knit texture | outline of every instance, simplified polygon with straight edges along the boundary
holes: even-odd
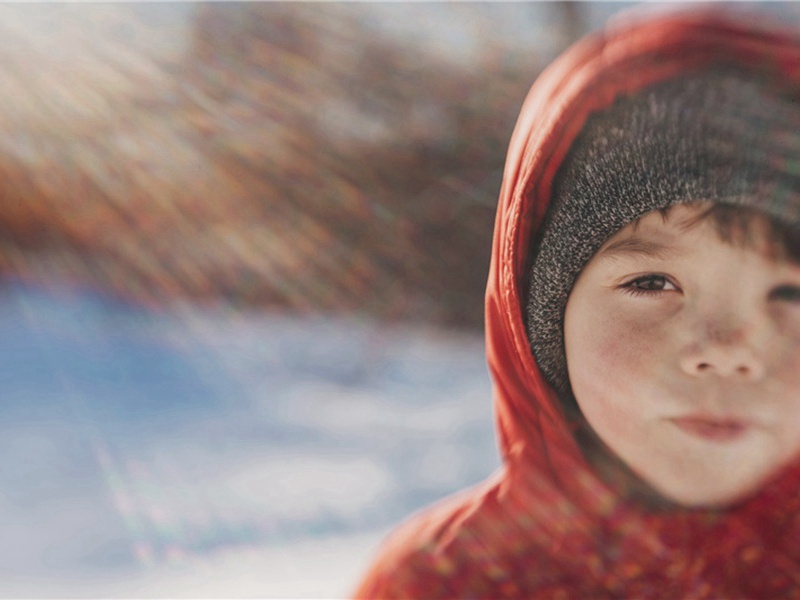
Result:
[[[608,110],[591,115],[556,176],[553,198],[542,233],[534,245],[527,306],[527,330],[534,356],[546,379],[564,398],[570,394],[563,338],[563,317],[568,296],[580,272],[605,241],[625,225],[650,212],[683,203],[706,201],[755,208],[792,225],[800,224],[800,105],[754,74],[719,68],[655,84],[632,96],[620,97]]]

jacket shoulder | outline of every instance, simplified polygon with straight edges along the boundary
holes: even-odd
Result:
[[[368,599],[417,598],[490,597],[497,596],[496,583],[489,578],[485,568],[494,549],[484,546],[479,523],[486,520],[487,499],[494,495],[485,489],[457,496],[416,515],[392,532],[384,542],[371,566],[354,593],[354,597]]]

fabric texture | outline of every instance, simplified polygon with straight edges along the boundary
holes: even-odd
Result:
[[[796,226],[800,221],[800,103],[768,80],[754,79],[754,73],[739,72],[732,66],[716,66],[653,85],[635,94],[618,98],[611,107],[590,117],[557,175],[551,207],[537,246],[530,277],[527,310],[528,333],[538,366],[560,394],[569,392],[563,340],[563,317],[568,295],[583,267],[609,237],[628,223],[649,212],[685,202],[704,200],[758,209]]]
[[[800,42],[794,34],[761,27],[754,19],[741,20],[712,9],[647,18],[623,16],[571,48],[542,74],[527,97],[510,144],[498,208],[486,300],[486,340],[503,465],[492,478],[413,517],[390,536],[353,595],[360,598],[766,598],[800,597],[800,466],[795,463],[769,481],[757,494],[726,509],[664,510],[644,506],[604,483],[584,458],[558,396],[535,363],[525,323],[531,244],[543,226],[552,197],[555,179],[590,116],[653,85],[723,64],[760,73],[766,80],[800,85]]]

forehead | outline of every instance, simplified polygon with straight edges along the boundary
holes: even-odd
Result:
[[[796,235],[785,226],[781,226],[762,213],[737,207],[716,205],[708,202],[699,202],[691,204],[677,205],[667,210],[651,212],[624,227],[602,245],[596,256],[615,258],[635,256],[659,258],[666,258],[683,254],[691,254],[694,244],[708,238],[729,245],[737,249],[755,252],[770,260],[800,264],[800,254],[794,251],[797,240]]]
[[[676,206],[667,212],[653,211],[622,228],[602,245],[596,256],[604,258],[615,258],[631,256],[666,258],[680,252],[682,246],[689,238],[693,238],[701,233],[702,225],[697,219],[703,209],[698,206]]]

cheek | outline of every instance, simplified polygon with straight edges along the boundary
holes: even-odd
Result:
[[[763,334],[762,343],[766,348],[765,354],[769,359],[771,375],[781,381],[783,385],[794,389],[800,395],[800,309],[796,306],[787,307],[780,304],[769,316],[773,325],[770,331]],[[757,332],[754,337],[758,336]]]
[[[783,387],[790,391],[788,395],[793,398],[792,404],[796,407],[796,411],[800,416],[800,336],[796,335],[790,337],[783,343],[777,357],[774,369],[773,376],[780,381]]]
[[[800,381],[800,309],[797,309],[790,319],[784,320],[789,324],[784,327],[785,335],[787,341],[784,345],[784,363],[789,365],[793,372],[796,376],[798,381]]]
[[[572,320],[565,325],[565,339],[570,380],[577,396],[579,387],[598,396],[634,393],[654,377],[654,373],[659,361],[659,348],[663,345],[656,342],[658,337],[651,326],[642,324],[638,320],[621,317],[618,311],[606,315],[601,309],[590,312],[578,311]]]
[[[627,319],[621,319],[617,310],[614,315],[604,315],[601,310],[582,314],[565,328],[565,338],[569,375],[574,395],[584,415],[597,434],[616,451],[617,442],[624,440],[630,443],[643,443],[643,424],[646,420],[648,403],[641,400],[649,395],[659,357],[652,328],[642,326]]]

